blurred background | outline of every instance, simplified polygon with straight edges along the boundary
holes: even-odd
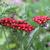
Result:
[[[21,19],[26,21],[27,22],[31,25],[36,27],[37,28],[30,33],[23,31],[17,30],[7,27],[0,25],[0,50],[50,50],[50,21],[49,21],[45,24],[48,25],[46,29],[44,28],[45,26],[42,27],[36,23],[32,21],[32,18],[35,16],[44,16],[42,15],[47,16],[49,16],[50,18],[50,0],[0,0],[0,19],[3,18],[8,17],[12,18],[11,17],[16,20],[17,20]]]

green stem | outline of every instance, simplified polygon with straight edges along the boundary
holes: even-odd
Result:
[[[5,33],[5,29],[4,26],[2,27],[4,32],[5,38],[7,42],[7,44],[8,50],[10,50],[9,47],[9,45],[7,37]]]
[[[39,27],[38,27],[30,33],[27,46],[29,47],[31,44],[31,42],[34,36],[39,29]]]

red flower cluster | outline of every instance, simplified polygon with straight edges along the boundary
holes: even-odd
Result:
[[[35,16],[33,19],[33,21],[37,22],[39,24],[43,24],[49,20],[50,20],[50,18],[47,16]]]
[[[30,25],[26,22],[23,20],[15,20],[11,18],[2,18],[4,19],[0,19],[0,24],[6,26],[13,28],[17,30],[18,29],[19,30],[23,30],[29,32],[33,30],[34,28],[34,27]]]

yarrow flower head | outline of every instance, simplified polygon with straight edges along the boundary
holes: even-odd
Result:
[[[50,20],[50,18],[47,16],[36,16],[33,18],[33,22],[34,21],[39,24],[41,24],[39,25],[43,24],[49,20]]]
[[[27,32],[30,32],[35,29],[34,26],[32,26],[25,21],[23,20],[15,20],[11,18],[4,18],[0,19],[0,24],[6,26],[13,28],[17,30],[18,29],[19,30],[23,30]]]

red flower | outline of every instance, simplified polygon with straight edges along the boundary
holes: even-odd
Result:
[[[6,26],[10,27],[15,29],[22,30],[29,32],[35,29],[34,27],[30,25],[26,22],[23,20],[18,20],[18,21],[11,18],[4,18],[0,19],[0,24]]]
[[[24,23],[26,21],[22,20],[18,20],[18,23]]]
[[[47,16],[35,16],[33,19],[33,21],[37,22],[39,24],[43,24],[49,20],[50,20],[50,18]]]

